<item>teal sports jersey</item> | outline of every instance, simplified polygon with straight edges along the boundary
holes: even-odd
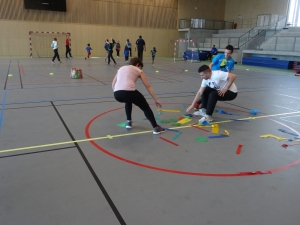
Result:
[[[234,67],[235,62],[231,56],[229,59],[225,58],[225,56],[224,54],[220,54],[214,57],[212,62],[213,62],[212,70],[220,70],[226,72],[231,71],[235,68]]]

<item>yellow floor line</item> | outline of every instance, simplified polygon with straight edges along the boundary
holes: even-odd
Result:
[[[16,151],[20,151],[24,150],[40,148],[53,146],[70,144],[72,143],[76,143],[92,141],[106,139],[113,139],[113,138],[129,136],[141,134],[149,133],[153,132],[153,130],[149,130],[147,131],[137,132],[125,134],[113,135],[109,135],[101,137],[92,138],[73,141],[61,142],[49,144],[40,145],[24,147],[19,148],[15,148],[4,150],[0,150],[0,153],[12,152]],[[278,114],[260,116],[255,117],[241,118],[237,120],[242,120],[257,119],[271,117],[284,115],[295,114],[300,113],[300,111],[296,111],[298,112],[294,112]],[[235,122],[232,120],[224,120],[226,121],[221,121],[213,123],[211,124],[217,124],[231,122]],[[176,129],[190,128],[192,126],[190,125],[186,126],[176,127]],[[204,128],[206,127],[207,129],[207,126],[200,126]]]

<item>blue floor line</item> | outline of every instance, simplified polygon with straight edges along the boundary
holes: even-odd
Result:
[[[112,98],[114,98],[113,94],[112,96],[102,96],[104,97],[98,96],[94,96],[83,98],[67,98],[57,99],[41,100],[29,101],[11,102],[6,103],[6,105],[20,104],[27,103],[37,103],[48,102],[52,101],[53,102],[58,101],[62,101],[79,100],[97,99]],[[155,95],[175,94],[190,93],[194,93],[198,91],[189,91],[187,92],[174,92],[158,93]],[[142,94],[145,96],[150,96],[150,94]]]
[[[1,112],[0,119],[0,132],[2,128],[2,123],[3,119],[5,106],[6,100],[6,96],[7,92],[4,92],[4,99],[3,99]]]

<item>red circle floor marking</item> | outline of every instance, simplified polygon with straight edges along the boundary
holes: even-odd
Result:
[[[253,172],[253,173],[248,171],[235,173],[206,173],[194,172],[186,171],[172,170],[140,163],[124,158],[123,158],[108,151],[96,143],[95,141],[91,140],[91,144],[104,153],[112,157],[130,164],[138,166],[149,169],[165,172],[178,174],[196,176],[200,176],[221,177],[227,177],[246,176],[250,176],[268,174],[284,170],[297,165],[300,163],[300,158],[297,160],[287,165],[285,165],[281,167],[268,170],[260,171]],[[124,109],[124,107],[120,107],[122,108],[116,108],[102,113],[96,116],[88,122],[85,129],[85,133],[87,138],[91,138],[91,137],[89,133],[89,129],[92,123],[99,118],[104,115],[117,110]],[[180,104],[178,103],[163,103],[166,104]],[[288,128],[289,128],[287,125],[281,124]],[[230,109],[233,110],[235,109]]]

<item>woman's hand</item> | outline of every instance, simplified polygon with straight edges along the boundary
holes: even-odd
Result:
[[[161,103],[157,100],[158,101],[155,101],[156,106],[160,108],[162,107]]]
[[[186,111],[187,112],[188,112],[194,108],[194,105],[192,105],[188,107]]]

